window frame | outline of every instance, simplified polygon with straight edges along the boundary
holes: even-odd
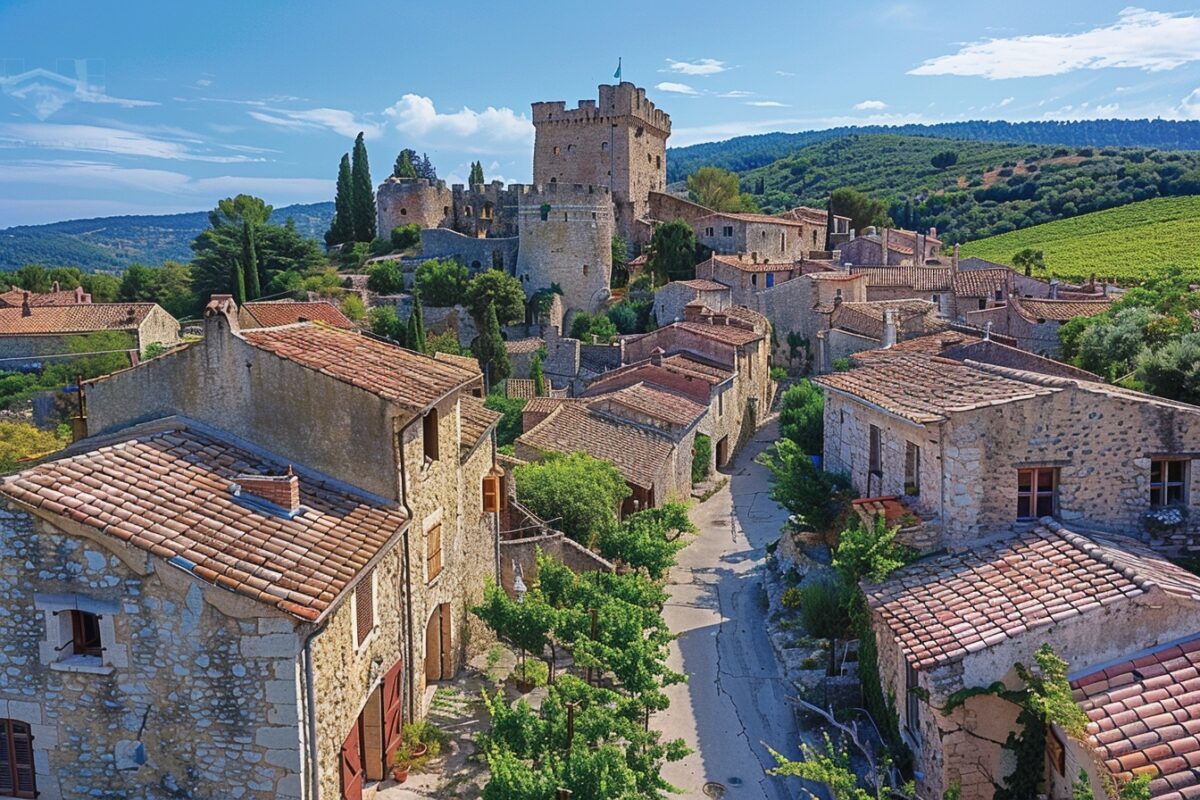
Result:
[[[11,792],[2,796],[18,798],[36,798],[38,794],[36,776],[37,772],[34,751],[34,737],[32,731],[32,723],[4,717],[0,722],[0,757],[7,761],[12,787],[0,787],[0,789]],[[27,747],[28,761],[18,764],[15,739],[17,735],[25,738]],[[18,768],[28,770],[29,787],[21,787],[18,778]],[[17,726],[25,730],[16,731]]]
[[[906,441],[905,460],[905,477],[904,492],[906,496],[915,497],[919,496],[921,491],[921,478],[920,474],[921,468],[921,447],[912,441]]]
[[[883,474],[882,459],[882,431],[880,427],[870,423],[868,434],[868,474],[876,476],[881,478]]]
[[[437,408],[433,407],[422,417],[422,441],[424,460],[427,465],[439,460],[440,452],[438,431],[440,422]]]
[[[1035,520],[1045,516],[1053,516],[1058,512],[1057,493],[1059,485],[1059,467],[1025,467],[1017,470],[1017,520]],[[1050,475],[1050,486],[1047,491],[1040,488],[1042,474]],[[1022,490],[1022,476],[1028,474],[1030,477],[1028,490]],[[1046,497],[1049,501],[1050,507],[1047,513],[1043,513],[1042,502]],[[1023,501],[1028,503],[1026,514],[1022,515],[1021,508]]]
[[[377,611],[377,592],[376,571],[373,567],[359,582],[355,587],[353,595],[353,626],[355,649],[361,649],[369,641],[378,626]],[[369,625],[364,626],[364,616],[368,617]]]
[[[1186,506],[1188,502],[1189,459],[1176,457],[1151,458],[1149,489],[1150,508]],[[1176,466],[1179,471],[1178,479],[1172,479],[1169,473]],[[1154,477],[1157,468],[1160,478],[1156,482]],[[1172,499],[1173,490],[1177,493],[1177,497]],[[1160,495],[1156,502],[1156,494]]]
[[[71,650],[73,655],[91,657],[102,660],[104,650],[101,623],[101,615],[91,612],[77,609],[73,609],[66,612],[69,616],[71,627]]]
[[[444,569],[444,552],[442,522],[438,521],[427,527],[425,534],[426,552],[426,583],[432,583],[440,576]]]

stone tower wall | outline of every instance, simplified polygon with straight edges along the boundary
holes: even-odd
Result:
[[[581,100],[576,109],[567,109],[562,101],[534,103],[532,109],[536,134],[534,152],[534,184],[545,186],[555,183],[610,187],[615,210],[617,231],[629,241],[635,240],[635,221],[648,216],[650,191],[666,191],[666,141],[670,134],[670,117],[646,98],[645,90],[626,82],[618,85],[600,85],[599,101]]]
[[[416,224],[425,229],[448,226],[453,210],[454,199],[451,191],[442,180],[431,182],[426,179],[404,179],[389,177],[379,186],[376,196],[378,236],[386,237],[396,227],[408,224]]]
[[[541,187],[529,187],[519,194],[518,218],[520,231],[517,272],[528,296],[555,283],[563,289],[563,303],[568,313],[599,310],[608,301],[612,267],[611,241],[614,231],[613,205],[608,190],[601,186],[556,183]]]

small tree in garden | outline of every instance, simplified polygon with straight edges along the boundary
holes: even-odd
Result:
[[[649,509],[630,515],[618,525],[610,526],[601,532],[598,542],[599,553],[607,558],[618,561],[635,570],[644,570],[652,580],[661,580],[675,563],[677,554],[686,544],[683,534],[696,532],[696,528],[689,518],[686,507],[677,503],[669,503],[660,508]]]
[[[761,462],[772,472],[773,482],[770,496],[790,511],[805,524],[820,532],[828,531],[846,512],[850,500],[857,496],[852,484],[845,475],[820,471],[812,462],[811,457],[802,450],[800,446],[790,439],[782,439],[760,457]]]
[[[631,493],[623,478],[612,464],[580,452],[567,455],[549,455],[544,462],[524,465],[513,470],[517,499],[536,515],[578,542],[588,545],[594,542],[607,527],[615,524],[616,514],[621,502]]]
[[[534,354],[531,363],[530,375],[534,383],[534,388],[535,396],[545,396],[547,393],[546,388],[546,384],[541,353],[539,352]]]
[[[523,670],[526,654],[531,653],[540,659],[549,643],[548,638],[555,623],[555,610],[545,602],[537,588],[527,591],[520,603],[510,599],[504,590],[489,580],[484,591],[484,599],[481,604],[471,609],[502,641],[519,650]]]
[[[698,483],[704,480],[710,472],[712,453],[711,437],[699,433],[695,438],[693,446],[691,477],[693,484]]]
[[[505,379],[511,375],[511,365],[497,319],[495,305],[489,302],[483,319],[482,329],[473,344],[473,352],[479,363],[489,387],[495,383]]]
[[[801,587],[801,612],[804,626],[810,635],[829,641],[829,652],[828,675],[836,675],[836,648],[838,641],[845,638],[850,629],[849,605],[850,601],[850,590],[840,580],[824,580],[806,584]]]
[[[824,399],[821,391],[808,380],[802,380],[785,391],[780,397],[779,427],[781,436],[795,442],[807,455],[821,455],[823,450],[824,430]]]
[[[406,338],[407,345],[411,350],[421,353],[427,352],[427,339],[425,327],[423,321],[423,313],[420,292],[414,292],[412,310],[407,321]]]

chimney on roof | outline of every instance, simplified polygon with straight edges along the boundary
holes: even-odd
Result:
[[[930,226],[928,234],[929,238],[936,239],[938,234],[936,226]]]
[[[52,290],[55,294],[61,291],[60,286],[60,282],[56,280],[57,281],[53,281]]]
[[[22,307],[22,316],[27,317],[31,316],[30,295],[28,291],[23,292]]]
[[[985,323],[983,341],[990,341],[991,331],[993,322],[989,320]]]
[[[957,274],[959,269],[960,251],[960,245],[956,243],[953,247],[951,262],[951,275]]]
[[[881,346],[884,350],[893,347],[897,342],[897,329],[895,317],[895,310],[891,308],[884,309],[883,332]]]
[[[1057,279],[1052,278],[1049,282],[1049,299],[1057,299],[1058,295],[1058,291],[1059,283]]]
[[[889,235],[890,231],[887,227],[883,227],[881,235],[881,259],[880,263],[883,265],[889,265]]]
[[[753,264],[757,264],[758,262],[758,252],[756,251],[752,251],[751,255]]]
[[[237,307],[231,294],[213,294],[204,311],[204,346],[206,353],[206,364],[209,369],[216,369],[224,359],[229,336],[240,330]]]
[[[82,286],[77,286],[74,291],[74,300],[76,304],[84,304],[85,301],[84,298],[85,293]]]
[[[260,501],[265,501],[291,515],[295,515],[300,509],[300,498],[298,478],[290,465],[285,475],[278,476],[243,474],[236,475],[231,488],[235,496],[246,498],[250,496]]]
[[[657,366],[661,366],[663,357],[665,353],[662,347],[657,347],[651,352],[650,359],[651,364]]]

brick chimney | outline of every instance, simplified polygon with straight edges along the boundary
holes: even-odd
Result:
[[[56,280],[52,284],[52,292],[57,293],[61,291],[60,282]]]
[[[960,257],[960,245],[956,243],[953,247],[951,262],[951,274],[953,275],[958,274]]]
[[[651,364],[657,366],[661,366],[663,357],[665,352],[661,347],[657,347],[651,352],[650,359]]]
[[[1057,279],[1052,278],[1049,282],[1049,299],[1058,299],[1058,293],[1059,283]]]
[[[886,349],[893,347],[897,341],[897,329],[895,317],[895,310],[891,308],[884,309],[883,330],[881,344],[881,348]]]
[[[241,474],[235,476],[232,490],[235,495],[242,498],[251,497],[272,504],[290,515],[296,514],[300,508],[300,496],[298,479],[289,465],[287,474],[280,476]]]
[[[28,317],[32,315],[30,303],[30,293],[26,290],[23,294],[22,305],[22,317]]]

